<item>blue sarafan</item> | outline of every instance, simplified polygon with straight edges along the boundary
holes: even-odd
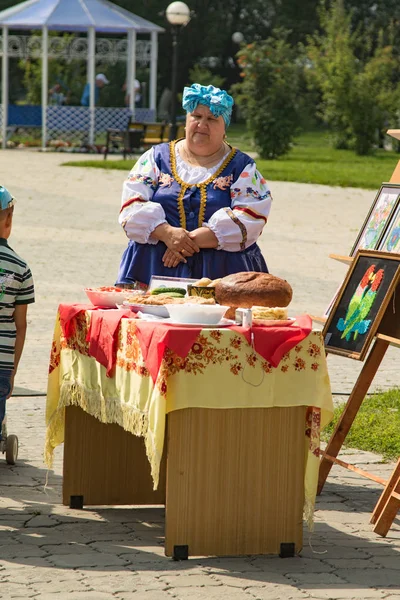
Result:
[[[6,188],[0,185],[0,210],[4,210],[8,208],[9,208],[15,204],[15,200],[14,198]]]

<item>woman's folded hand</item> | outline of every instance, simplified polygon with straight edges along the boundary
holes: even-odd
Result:
[[[178,252],[173,250],[167,249],[162,258],[162,261],[165,267],[176,267],[180,262],[184,262],[184,263],[188,262],[186,260],[182,254]]]
[[[189,236],[192,240],[196,242],[200,248],[217,248],[219,243],[217,238],[213,231],[207,227],[201,227],[189,232]]]
[[[190,238],[188,231],[180,227],[174,227],[166,223],[163,223],[154,229],[151,236],[164,242],[168,249],[183,253],[184,256],[192,256],[195,252],[199,252],[200,249],[196,241]]]

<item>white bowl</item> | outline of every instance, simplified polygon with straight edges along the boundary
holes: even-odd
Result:
[[[155,316],[167,318],[169,315],[164,305],[150,305],[135,303],[131,303],[128,301],[123,302],[123,306],[131,309],[132,311],[137,312],[139,311],[145,314],[149,314]]]
[[[94,288],[86,288],[85,292],[88,298],[93,305],[99,307],[108,307],[115,308],[118,304],[122,304],[128,297],[132,295],[132,290],[124,289],[120,291],[107,291],[97,290]]]
[[[172,320],[179,323],[194,323],[212,325],[216,325],[222,318],[229,307],[216,304],[214,305],[207,305],[186,303],[184,304],[176,304],[178,305],[169,304],[165,306]]]

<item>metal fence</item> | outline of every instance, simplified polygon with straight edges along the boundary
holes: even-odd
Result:
[[[90,108],[78,106],[48,106],[46,112],[46,145],[52,147],[81,147],[87,145],[89,140],[91,124],[91,115]],[[34,137],[41,141],[43,127],[41,106],[23,105],[9,105],[8,109],[7,130],[7,140],[12,142],[16,138],[21,139],[24,135]],[[115,108],[95,107],[94,112],[94,143],[97,147],[105,143],[107,129],[111,128],[118,129],[126,129],[131,118],[132,114],[129,108]],[[155,122],[155,110],[146,108],[136,108],[135,113],[135,122]],[[2,105],[0,103],[0,128],[2,124],[3,114]]]

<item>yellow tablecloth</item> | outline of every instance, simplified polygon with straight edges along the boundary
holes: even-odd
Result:
[[[116,365],[114,377],[107,377],[105,368],[89,355],[89,347],[86,336],[90,318],[90,311],[75,317],[75,332],[68,340],[63,336],[58,317],[56,323],[50,359],[46,413],[45,461],[51,467],[54,448],[63,441],[65,406],[76,405],[104,423],[116,423],[133,434],[144,437],[155,489],[158,485],[159,471],[164,442],[166,414],[171,411],[191,407],[222,409],[231,408],[308,406],[305,428],[306,454],[305,485],[305,518],[311,527],[318,478],[320,431],[332,418],[333,406],[325,352],[321,331],[314,331],[283,357],[278,367],[274,368],[253,350],[242,335],[228,329],[203,329],[185,360],[167,349],[163,359],[157,379],[154,384],[146,368],[135,332],[135,319],[122,319],[119,328]]]

